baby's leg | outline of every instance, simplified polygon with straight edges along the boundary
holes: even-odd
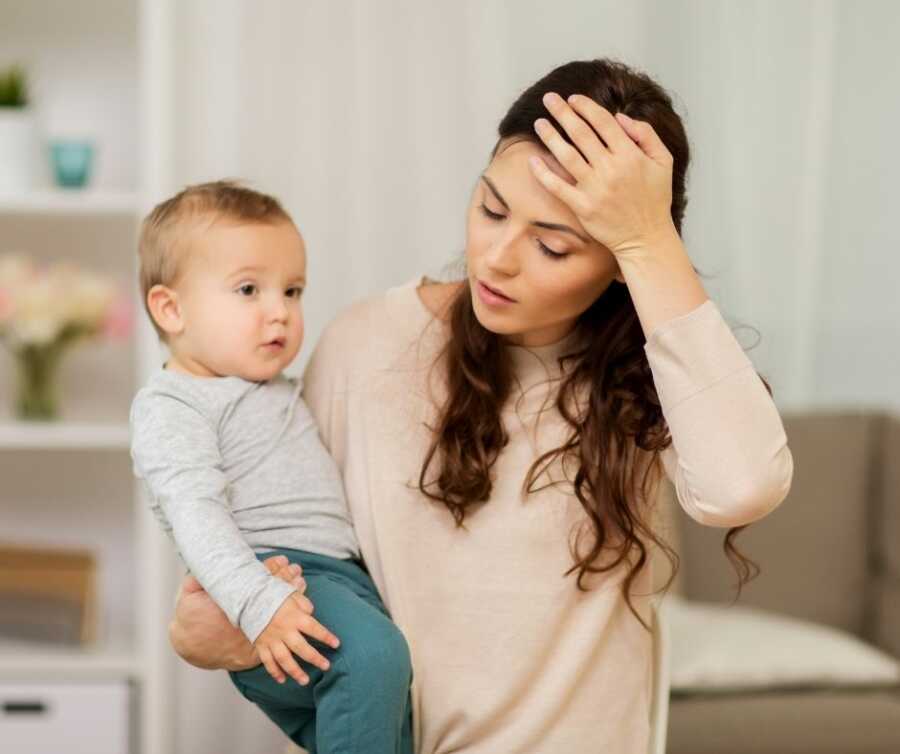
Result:
[[[412,754],[409,689],[411,674],[409,650],[403,634],[389,618],[367,573],[355,563],[297,551],[283,551],[292,561],[301,563],[307,584],[306,594],[315,606],[315,618],[341,639],[341,646],[335,650],[312,639],[307,638],[331,663],[330,669],[324,672],[297,657],[298,662],[311,679],[309,685],[301,686],[290,678],[283,684],[276,683],[262,667],[230,675],[245,696],[255,702],[293,740],[314,754]]]

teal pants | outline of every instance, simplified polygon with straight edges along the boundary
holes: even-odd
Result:
[[[304,687],[288,676],[284,684],[277,683],[262,666],[229,674],[237,689],[249,700],[255,703],[289,738],[312,754],[412,754],[410,685],[412,676],[409,648],[401,631],[391,620],[368,573],[360,561],[339,559],[298,550],[278,550],[258,555],[261,560],[280,554],[301,565],[307,585],[306,594],[315,607],[314,617],[341,640],[340,647],[334,649],[310,637],[304,637],[330,662],[330,669],[324,671],[293,655],[310,680]]]

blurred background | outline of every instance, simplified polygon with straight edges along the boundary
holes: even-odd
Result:
[[[426,274],[439,277],[462,256],[465,204],[495,141],[498,121],[519,92],[557,65],[575,59],[611,56],[648,73],[671,93],[693,148],[683,238],[706,287],[775,394],[798,466],[791,498],[744,551],[775,573],[750,602],[811,630],[771,639],[797,649],[770,660],[777,676],[787,655],[809,654],[807,665],[770,682],[809,716],[767,725],[785,704],[758,704],[759,678],[744,679],[726,651],[705,666],[674,666],[669,752],[900,752],[900,486],[896,472],[900,402],[900,228],[897,221],[900,115],[900,4],[889,0],[725,0],[537,1],[289,0],[0,0],[0,505],[0,741],[7,752],[69,751],[216,754],[283,751],[282,734],[234,691],[225,675],[193,669],[175,658],[164,637],[181,568],[151,520],[130,472],[127,418],[131,396],[161,357],[137,296],[135,239],[139,220],[155,203],[190,182],[233,176],[280,197],[305,236],[309,255],[306,343],[292,371],[299,374],[322,328],[344,305]],[[732,594],[709,582],[687,555],[684,594],[699,605]],[[684,532],[684,552],[710,548],[724,572],[720,534]],[[698,626],[684,613],[673,617],[674,663],[701,660],[678,652],[678,641]],[[854,731],[852,744],[828,734],[829,726]]]

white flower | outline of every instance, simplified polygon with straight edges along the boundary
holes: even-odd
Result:
[[[31,319],[16,319],[9,329],[9,338],[11,346],[15,349],[22,347],[48,345],[56,339],[62,330],[62,321],[50,317],[43,317]]]
[[[102,276],[85,272],[69,262],[59,262],[41,269],[28,257],[20,253],[0,255],[0,336],[13,348],[51,344],[65,332],[80,337],[103,334],[106,321],[116,303],[116,289],[112,282]]]

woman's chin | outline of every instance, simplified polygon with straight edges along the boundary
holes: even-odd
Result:
[[[521,329],[510,315],[498,313],[487,310],[477,301],[473,299],[473,309],[476,319],[483,328],[494,334],[502,336],[508,336],[515,335],[521,332]]]

